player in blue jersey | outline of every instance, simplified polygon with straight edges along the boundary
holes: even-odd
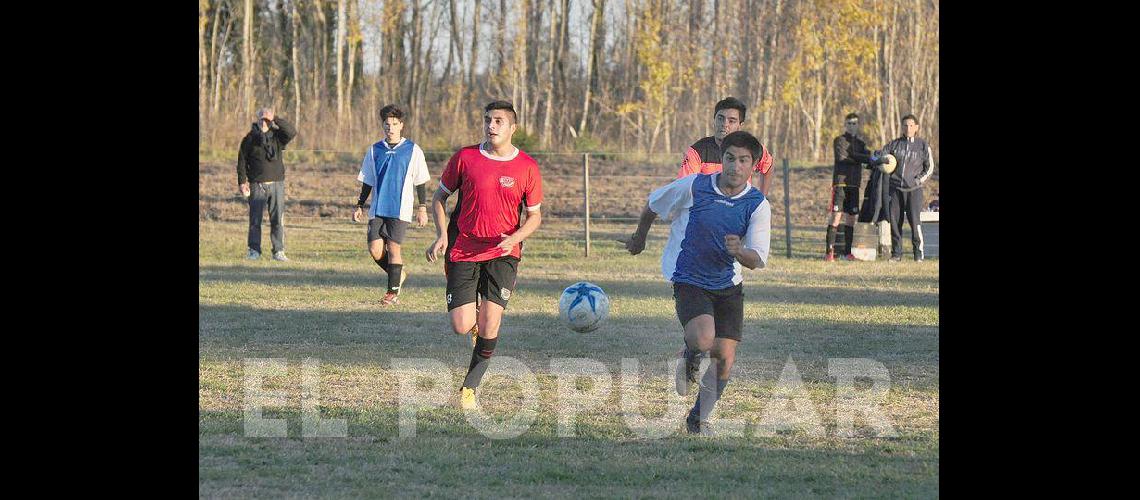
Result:
[[[714,362],[702,377],[697,401],[686,419],[686,429],[693,434],[712,435],[709,416],[728,383],[737,345],[742,339],[743,308],[742,266],[753,269],[765,267],[769,253],[771,207],[765,196],[749,182],[756,159],[763,153],[760,142],[748,132],[737,131],[723,138],[722,173],[688,175],[652,192],[635,231],[625,245],[632,255],[642,253],[650,226],[657,217],[673,221],[662,259],[662,271],[665,278],[673,283],[676,313],[684,329],[683,362],[678,362],[676,383],[678,395],[688,395],[691,385],[696,382],[701,358],[709,354]]]
[[[362,182],[361,191],[352,220],[360,223],[368,196],[372,193],[367,236],[370,256],[388,275],[387,291],[381,301],[382,306],[398,304],[398,297],[407,274],[404,270],[401,249],[405,234],[413,215],[412,194],[414,185],[419,204],[415,211],[417,226],[424,227],[427,221],[426,200],[426,183],[430,178],[424,154],[420,147],[402,136],[405,111],[390,103],[379,110],[386,138],[372,145],[365,154],[357,180]]]

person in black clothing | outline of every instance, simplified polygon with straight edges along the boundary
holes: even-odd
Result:
[[[932,174],[935,168],[932,150],[924,139],[916,137],[919,125],[917,118],[912,114],[908,114],[902,120],[904,135],[888,143],[881,152],[873,155],[872,163],[877,164],[881,162],[883,154],[891,154],[897,159],[896,169],[886,179],[889,186],[889,208],[892,238],[891,261],[900,261],[902,252],[901,233],[904,220],[910,224],[912,231],[913,256],[915,261],[924,261],[923,240],[920,221],[920,214],[923,209],[923,185]]]
[[[829,224],[826,231],[826,243],[825,260],[834,262],[836,237],[840,220],[845,219],[846,233],[842,254],[849,260],[855,260],[851,254],[856,216],[860,212],[859,203],[859,187],[861,183],[863,166],[871,161],[871,151],[867,148],[865,140],[859,136],[859,116],[855,113],[849,113],[845,118],[845,133],[835,138],[833,143],[835,159],[831,195],[828,211],[830,216]]]
[[[257,110],[258,120],[252,124],[251,130],[240,142],[237,165],[238,183],[241,194],[248,199],[249,207],[248,249],[247,258],[253,260],[259,259],[261,254],[261,224],[264,210],[268,205],[271,227],[271,240],[273,248],[273,260],[288,261],[285,253],[283,220],[285,205],[283,149],[298,134],[295,126],[282,118],[275,116],[273,109],[268,107]]]

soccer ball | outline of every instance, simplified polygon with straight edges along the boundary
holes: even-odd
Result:
[[[576,332],[583,333],[593,331],[600,327],[608,315],[610,304],[608,297],[600,287],[591,283],[582,281],[574,284],[565,289],[559,301],[560,316],[569,328]]]
[[[879,169],[886,174],[891,174],[895,169],[897,164],[897,160],[892,154],[887,154],[883,157],[885,162],[879,165]]]

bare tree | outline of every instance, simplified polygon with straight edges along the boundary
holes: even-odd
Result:
[[[290,4],[291,10],[291,26],[292,30],[291,63],[293,74],[294,106],[293,121],[298,124],[302,121],[301,109],[302,105],[301,82],[301,78],[302,72],[299,60],[300,30],[300,17],[298,11],[298,5],[299,0],[291,0]]]
[[[243,95],[245,115],[248,116],[253,114],[253,91],[252,87],[254,66],[252,25],[253,13],[253,0],[245,0],[243,15],[243,88]]]
[[[594,10],[591,17],[590,46],[588,53],[588,59],[585,77],[585,84],[581,118],[579,122],[577,134],[581,135],[586,133],[587,121],[589,116],[590,102],[592,92],[597,86],[597,78],[595,70],[604,41],[600,39],[601,29],[604,20],[605,0],[592,0]]]
[[[338,125],[343,116],[344,101],[343,90],[343,81],[342,70],[344,58],[344,47],[346,36],[346,0],[337,0],[337,17],[335,39],[336,64],[335,66],[337,114]]]

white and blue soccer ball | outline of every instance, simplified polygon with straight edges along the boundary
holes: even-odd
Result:
[[[583,281],[573,284],[565,289],[559,301],[560,317],[572,331],[583,333],[593,331],[600,327],[608,315],[610,306],[609,298],[601,288],[591,283]]]

